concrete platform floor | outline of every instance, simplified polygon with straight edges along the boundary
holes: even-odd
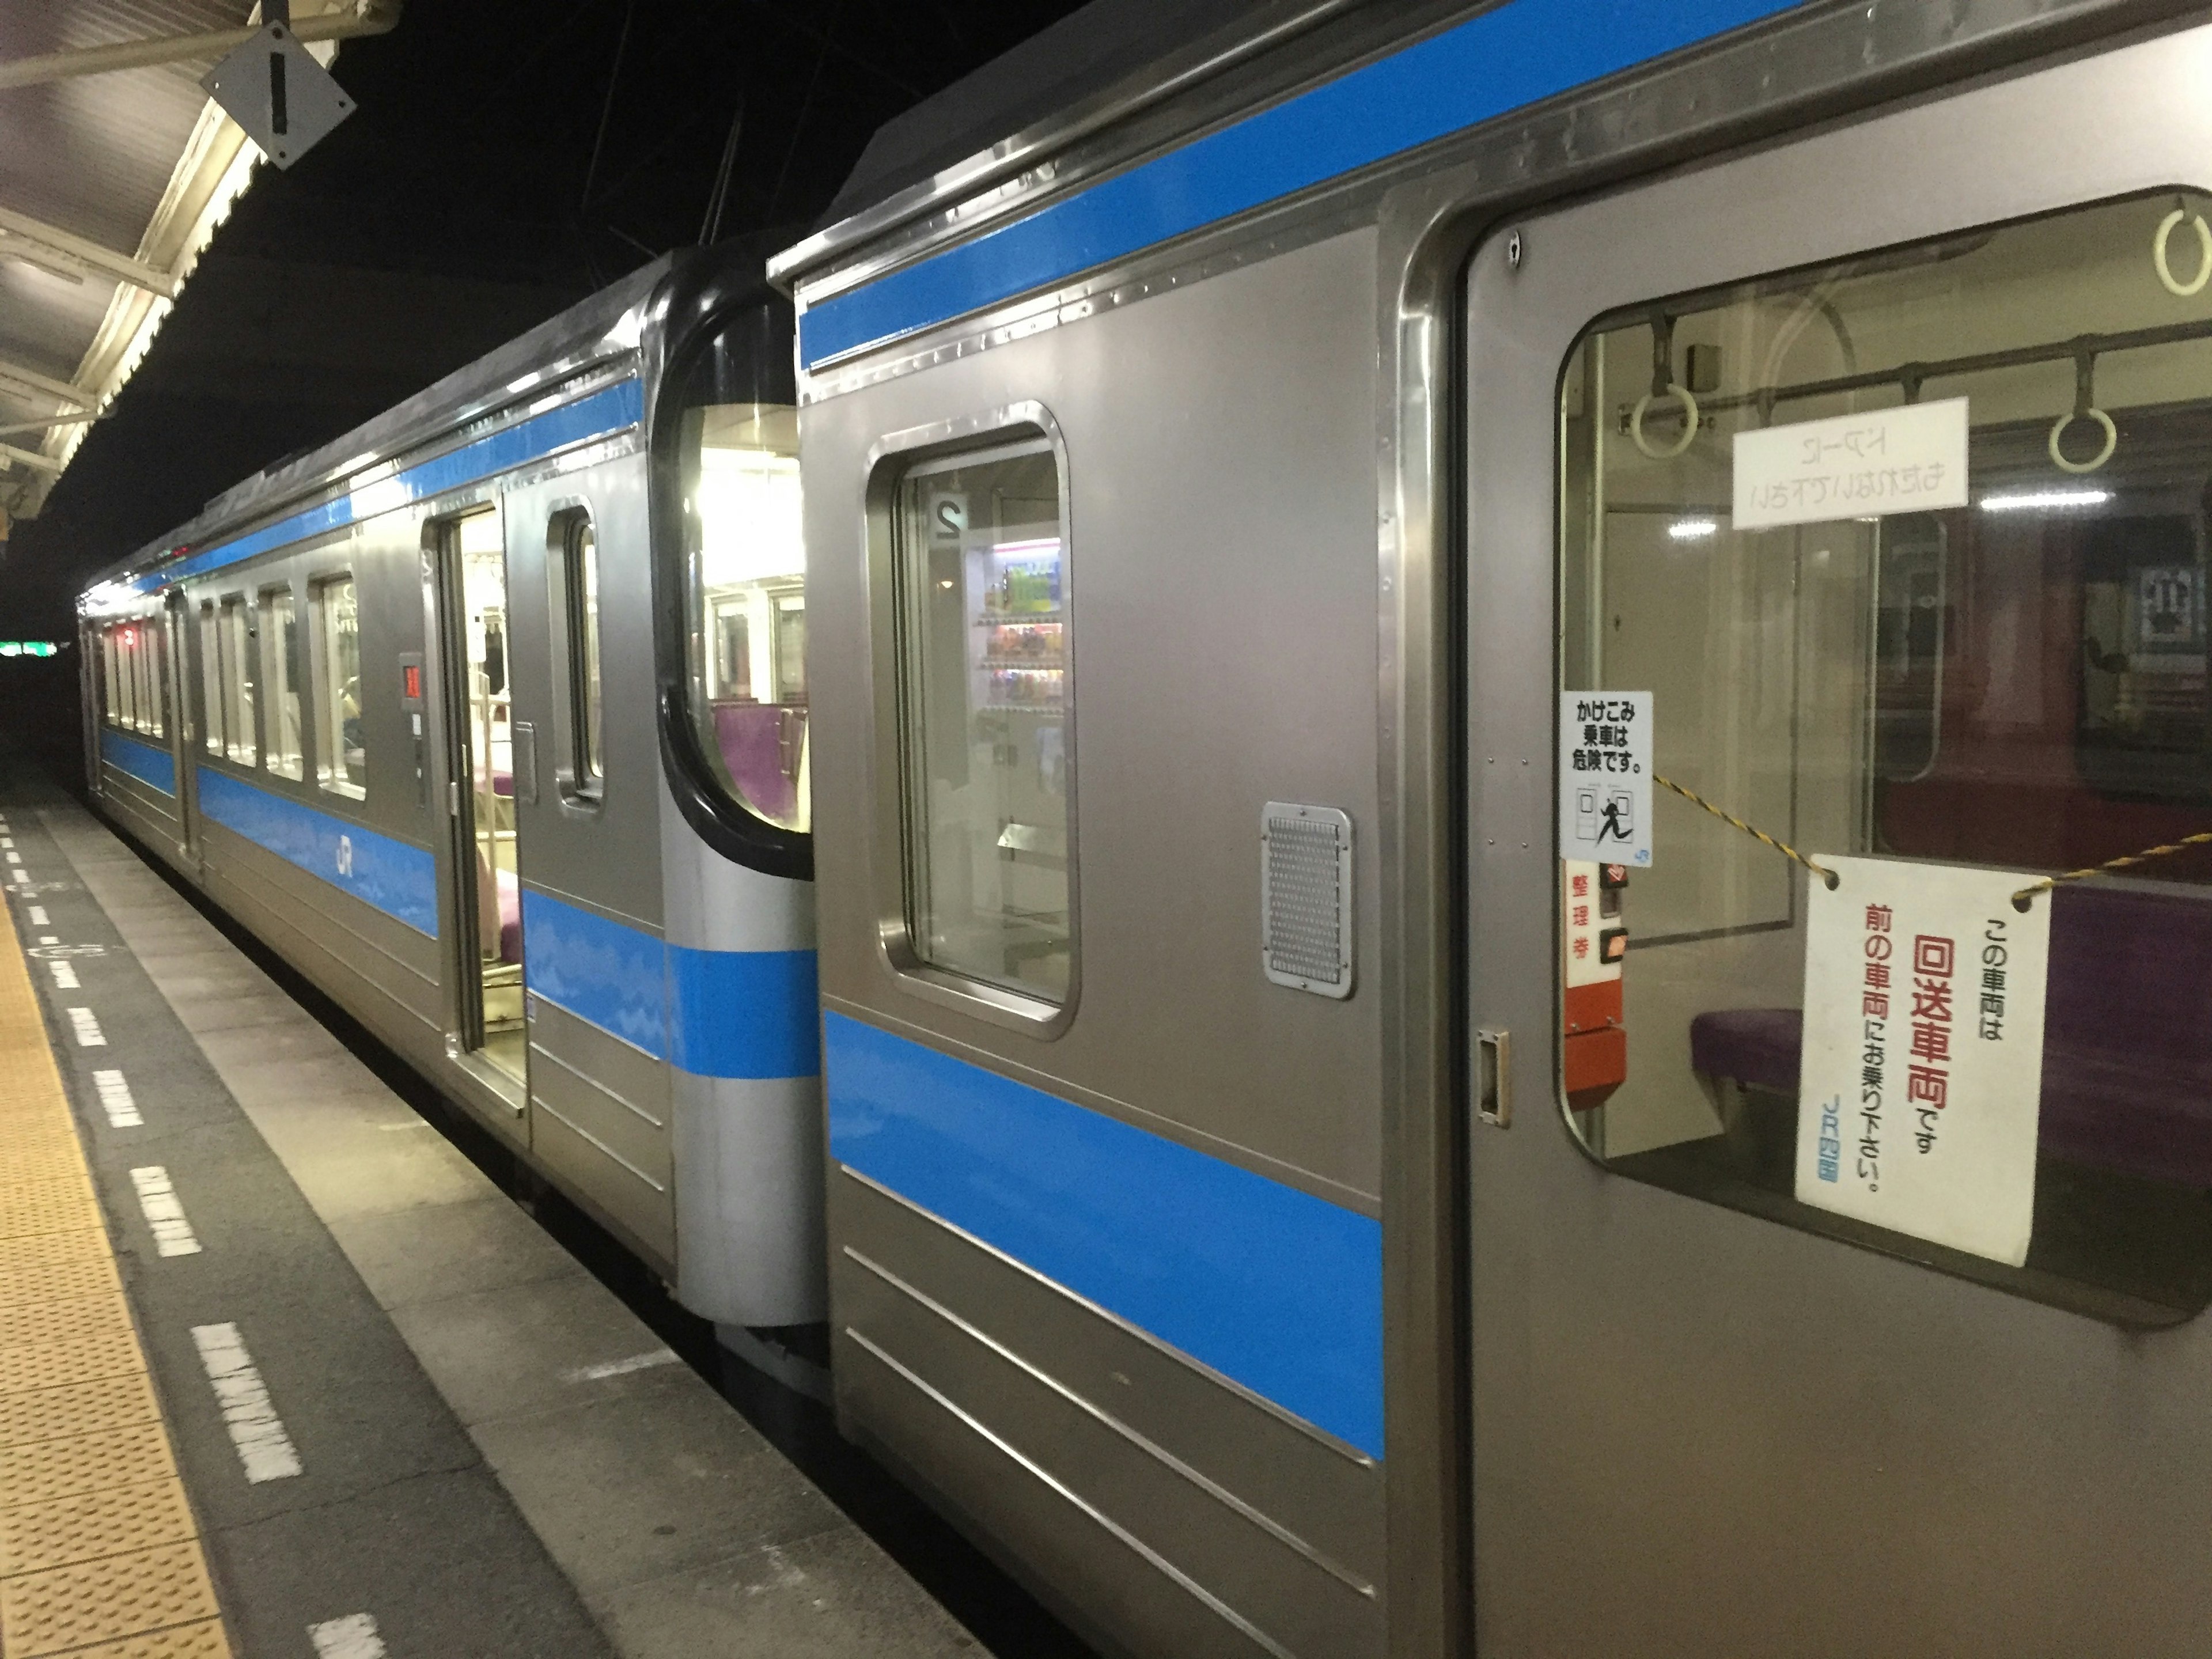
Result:
[[[235,1650],[252,1656],[624,1656],[626,1659],[968,1655],[983,1645],[596,1277],[135,853],[65,797],[15,782],[0,786],[13,845],[6,888],[47,1018]],[[252,1362],[297,1472],[270,1461],[266,1431],[226,1414],[206,1333],[228,1327]]]

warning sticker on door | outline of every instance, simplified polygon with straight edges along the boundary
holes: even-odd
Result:
[[[1652,863],[1651,838],[1652,693],[1647,692],[1569,692],[1562,695],[1560,712],[1560,858],[1647,867]]]
[[[2046,894],[2020,913],[2010,900],[2032,878],[2014,872],[1822,855],[1814,860],[1841,878],[1836,889],[1810,881],[1795,1188],[1799,1201],[2017,1267],[2025,1261],[2032,1232],[2051,902]]]

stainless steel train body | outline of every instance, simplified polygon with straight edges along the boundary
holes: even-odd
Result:
[[[681,597],[657,623],[649,507],[655,427],[683,424],[667,365],[728,376],[727,301],[708,263],[648,268],[344,438],[228,491],[194,522],[108,574],[82,601],[92,785],[108,811],[655,1264],[691,1309],[733,1328],[803,1324],[821,1318],[818,1117],[811,928],[803,837],[767,824],[728,830],[714,818],[702,756],[667,749],[659,734],[658,628],[676,627]],[[781,335],[764,361],[769,380],[790,379]]]
[[[1133,1655],[2196,1654],[2212,1607],[2212,1136],[2205,866],[2172,850],[2212,811],[2207,589],[2212,336],[2212,26],[2181,7],[2118,0],[1269,6],[1081,96],[1042,46],[925,111],[908,137],[937,165],[774,262],[798,302],[796,383],[760,367],[773,317],[700,279],[649,273],[351,441],[246,487],[90,598],[87,628],[182,633],[145,696],[193,709],[202,605],[277,582],[313,632],[319,581],[343,562],[360,581],[368,792],[354,806],[245,764],[208,755],[198,712],[156,753],[117,726],[120,679],[94,688],[109,806],[608,1218],[721,1319],[829,1318],[839,1419],[1108,1650]],[[531,1024],[526,1090],[491,1074],[475,818],[510,783]],[[459,731],[489,657],[454,586],[455,514],[496,500],[513,612],[507,765],[480,769]],[[581,500],[605,545],[605,817],[569,793],[571,526]],[[1893,986],[1886,881],[2015,893],[1967,944],[1923,930]],[[819,1053],[784,1019],[781,1063],[701,1060],[717,1033],[800,1000],[775,957],[818,946]],[[1643,764],[1769,840],[1667,793],[1561,789],[1645,721]],[[465,479],[420,468],[605,398],[615,413]],[[942,167],[946,132],[993,100],[1054,112]],[[326,542],[240,540],[341,499]],[[352,890],[413,860],[414,921]],[[2163,861],[2054,888],[2043,879],[2157,844]],[[1562,856],[1611,831],[1653,851],[1649,866]],[[767,544],[787,534],[804,479],[805,592]],[[1806,993],[1846,921],[1848,996]],[[420,653],[424,749],[396,696]],[[1864,1114],[1806,1091],[1839,1065]],[[706,502],[758,533],[708,547]],[[2009,1030],[2014,1085],[1977,1083]]]
[[[1849,1115],[1863,1182],[1878,1143],[1923,1158],[1993,1114],[2013,1161],[1850,1218],[1824,1196],[1845,1131],[1796,1114],[1820,1005],[1800,1007],[1816,892],[1783,853],[1661,791],[1650,870],[1563,862],[1561,835],[1630,803],[1561,804],[1559,769],[1614,740],[1619,711],[1561,736],[1561,694],[1654,693],[1657,770],[1848,879],[1996,869],[2013,887],[2207,827],[2203,400],[2212,28],[2156,5],[1512,0],[1482,7],[1277,6],[878,201],[778,258],[799,306],[836,1395],[842,1419],[1114,1650],[1162,1655],[2196,1653],[2212,1607],[2212,1407],[2207,1185],[2203,865],[2163,863],[2028,895],[1989,927],[2050,908],[2041,1111],[1949,1073],[1951,942],[1937,995],[1900,969],[1890,1127]],[[1827,420],[1893,449],[1832,486],[1849,510],[1747,505],[1741,445],[1770,428],[1819,457]],[[1976,936],[1960,994],[1976,1042],[2003,1041],[2007,949]],[[1951,459],[1905,453],[1922,396]]]

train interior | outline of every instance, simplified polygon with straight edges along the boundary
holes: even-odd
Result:
[[[2047,874],[2079,869],[2212,829],[2212,735],[2204,592],[2212,459],[2212,290],[2188,291],[2195,242],[2176,236],[2170,282],[2153,260],[2166,216],[2207,204],[2167,195],[2104,204],[1602,319],[1577,348],[1562,376],[1561,658],[1564,687],[1653,692],[1656,771],[1812,856],[1852,854]],[[2184,1316],[2212,1300],[2212,856],[2197,848],[2056,890],[2052,912],[2033,1249],[2025,1270]],[[1627,1079],[1608,1099],[1568,1115],[1589,1148],[1620,1172],[1813,1225],[1793,1196],[1807,873],[1751,837],[1662,789],[1655,799],[1653,868],[1632,872],[1625,895]],[[1969,506],[1745,532],[1731,524],[1733,434],[1912,402],[1968,398]],[[1687,388],[1702,410],[1693,442],[1670,385]]]
[[[804,550],[796,409],[732,403],[696,408],[685,415],[687,450],[695,458],[690,491],[693,571],[706,637],[693,641],[694,708],[702,723],[701,744],[736,795],[770,823],[801,831],[810,829]]]
[[[1056,459],[1042,437],[1003,452],[911,470],[899,487],[912,705],[920,713],[906,765],[916,872],[914,923],[927,960],[1054,1004],[1066,1000],[1070,970],[1071,910],[1068,884],[1066,594]]]
[[[527,1039],[524,1015],[524,956],[516,818],[505,549],[501,513],[495,508],[461,518],[453,530],[465,657],[465,713],[459,736],[469,791],[472,859],[459,861],[468,887],[466,913],[474,915],[477,1004],[481,1012],[480,1053],[518,1082],[526,1077]]]

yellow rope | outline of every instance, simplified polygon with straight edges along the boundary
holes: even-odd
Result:
[[[1820,878],[1832,891],[1840,880],[1836,872],[1817,864],[1791,847],[1717,806],[1693,792],[1659,775],[1653,774],[1654,781],[1797,863]]]
[[[2059,884],[2083,879],[2148,861],[2153,859],[2175,854],[2196,846],[2212,845],[2212,830],[2191,835],[2176,842],[2157,846],[2133,854],[2115,858],[2100,865],[2049,877],[2021,889],[2012,896],[2014,907],[2025,910],[2036,894],[2053,890]]]

